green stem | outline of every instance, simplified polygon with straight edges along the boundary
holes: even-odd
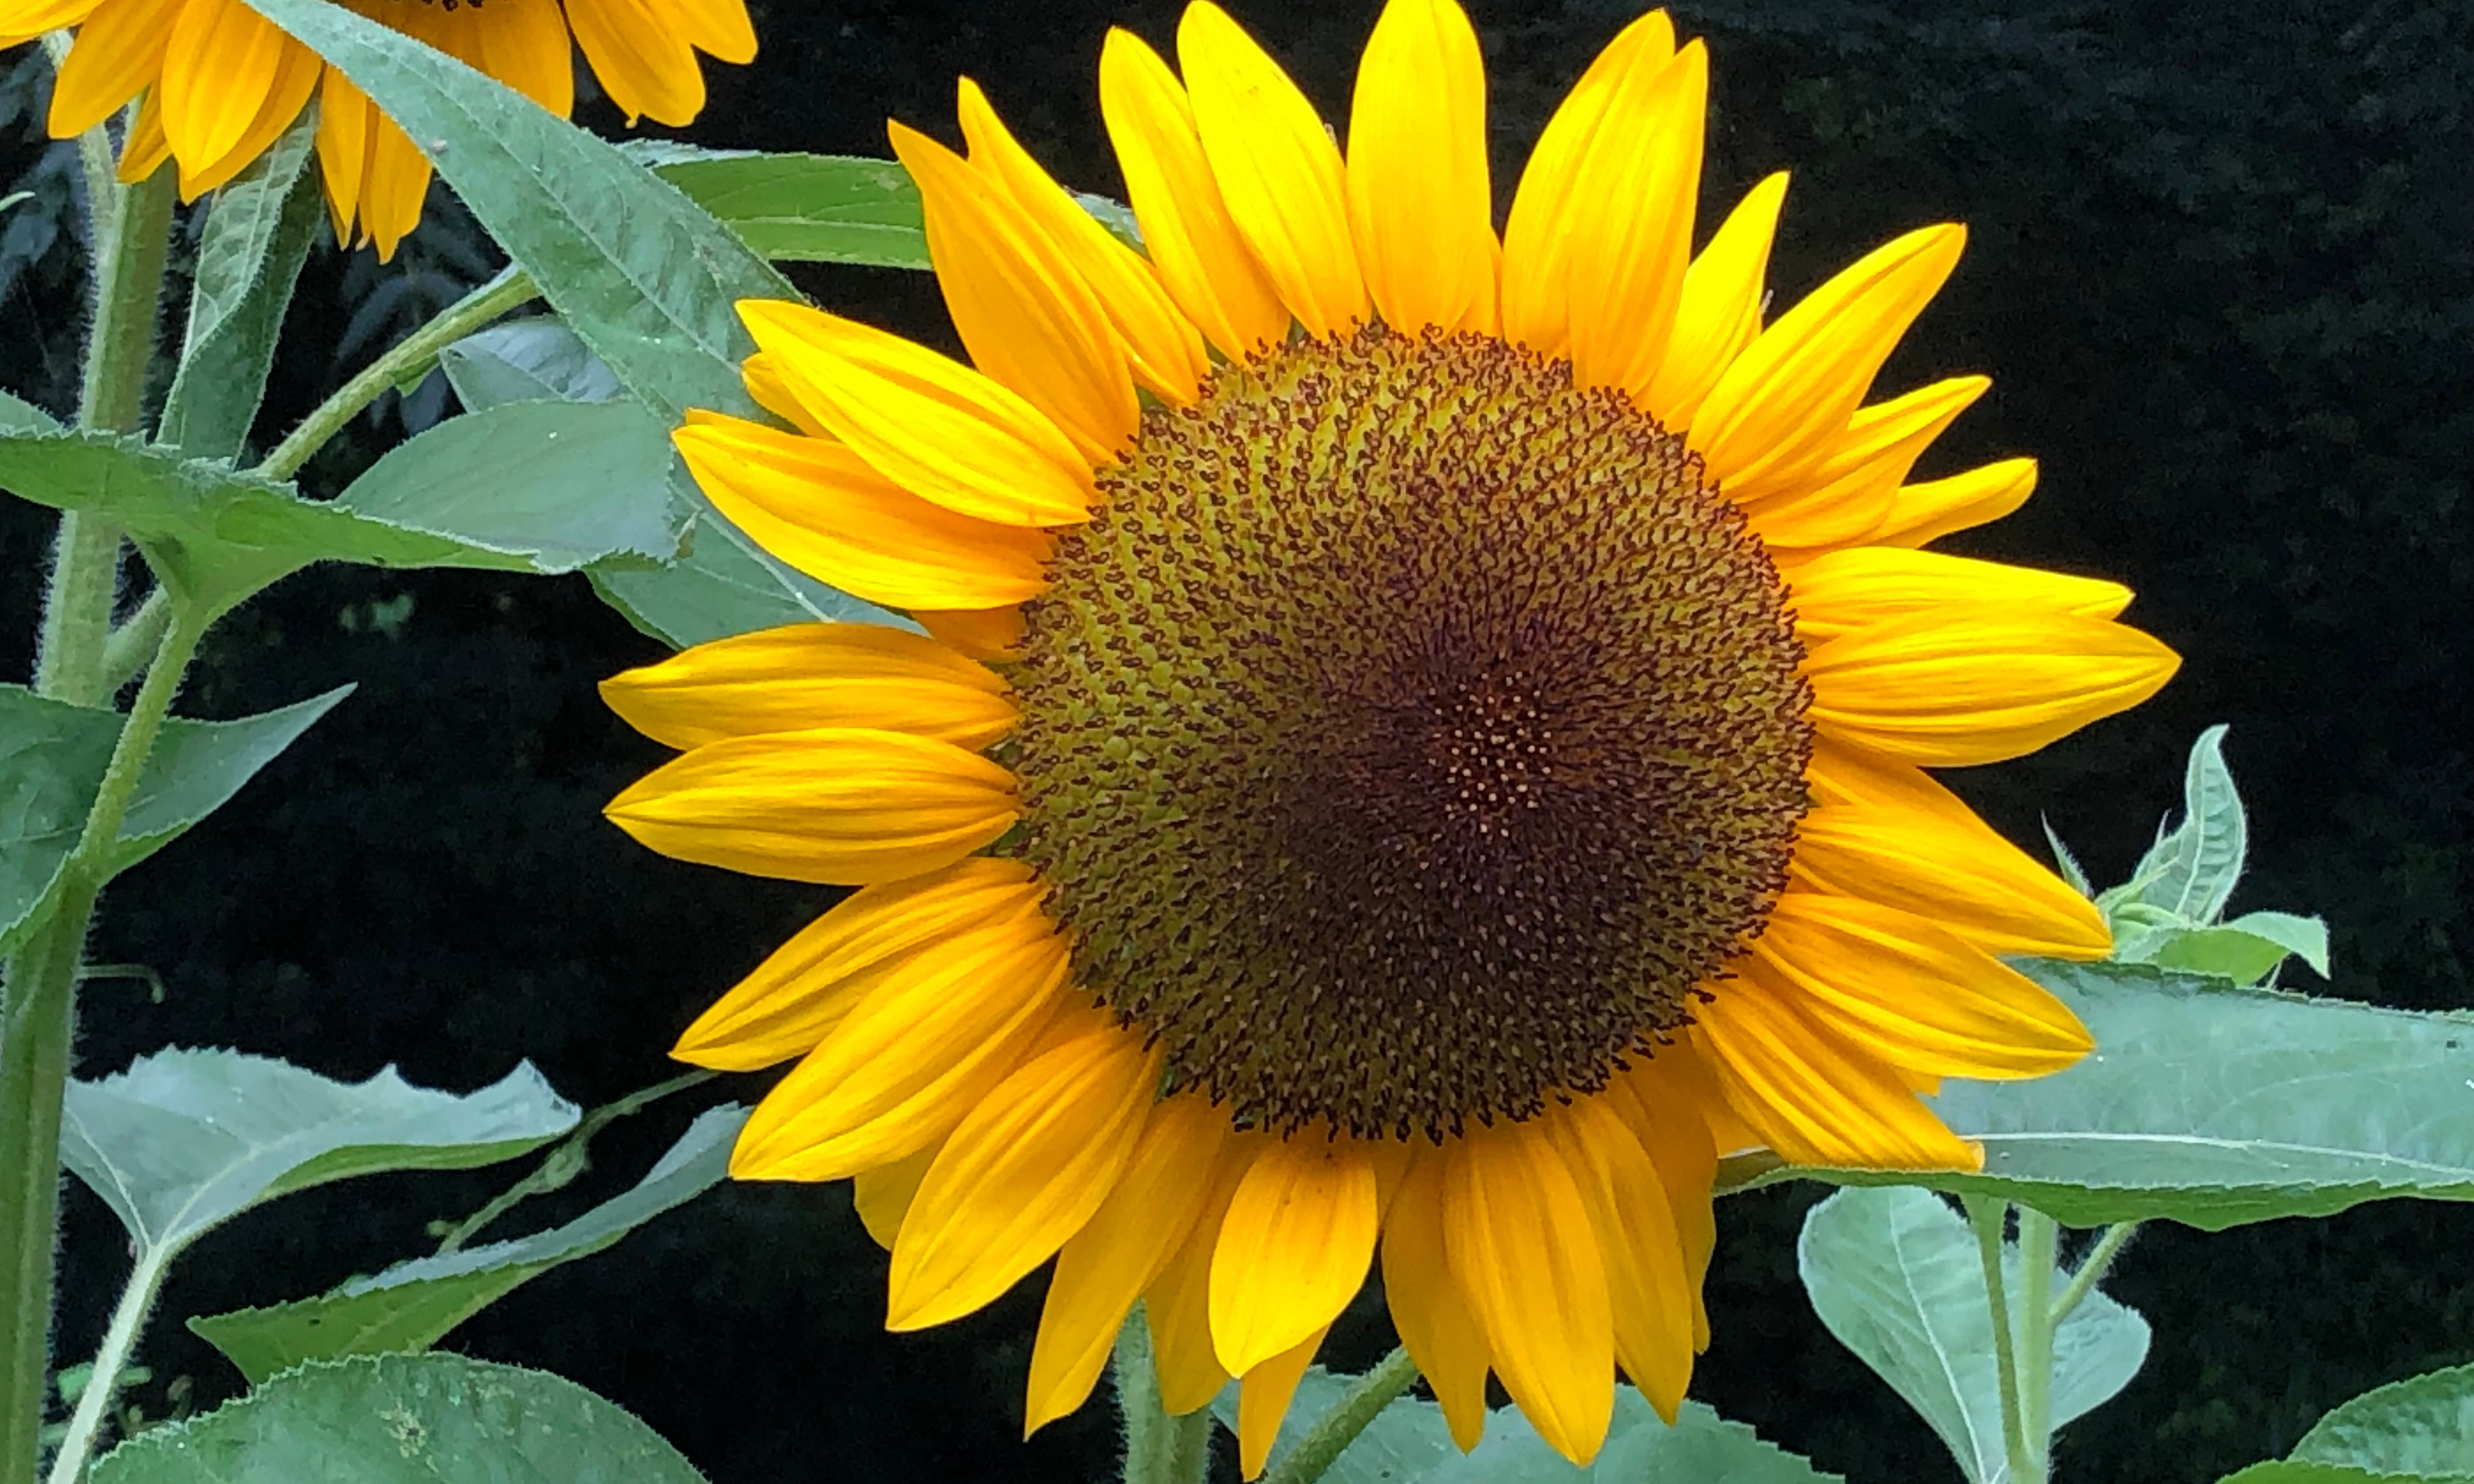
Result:
[[[97,896],[112,872],[119,831],[148,756],[205,628],[206,618],[177,610],[124,723],[79,839],[61,871],[60,894],[47,915],[0,973],[0,1484],[34,1484],[45,1398],[54,1248],[59,1196],[59,1139],[63,1087],[69,1075],[76,983]]]
[[[2020,1484],[2044,1484],[2050,1471],[2050,1400],[2056,1323],[2050,1290],[2057,1261],[2058,1225],[2050,1216],[2024,1205],[2019,1208],[2020,1254],[2024,1272],[2020,1300],[2018,1375],[2021,1427],[2029,1451],[2029,1471],[2020,1474]]]
[[[158,1292],[172,1253],[150,1245],[142,1250],[117,1305],[47,1478],[47,1484],[75,1484],[82,1476],[136,1341]]]
[[[1177,1418],[1168,1415],[1161,1400],[1152,1347],[1145,1316],[1138,1305],[1119,1333],[1112,1369],[1126,1433],[1125,1484],[1203,1484],[1207,1477],[1212,1419],[1208,1406]]]
[[[36,693],[82,706],[101,706],[109,696],[103,660],[109,645],[111,610],[117,596],[122,535],[117,525],[87,511],[62,511],[56,532],[50,582],[41,620],[35,682]]]
[[[144,669],[168,627],[172,613],[172,602],[168,591],[158,586],[134,614],[112,629],[107,641],[101,668],[101,683],[105,696],[114,694]]]
[[[1977,1239],[1991,1317],[2005,1450],[2013,1484],[2024,1484],[2029,1477],[2030,1458],[2022,1413],[2016,1334],[2010,1321],[2003,1266],[2004,1232],[2008,1204],[1987,1197],[1967,1194],[1960,1199]]]
[[[90,242],[101,243],[108,231],[117,171],[112,144],[107,125],[100,122],[79,135],[78,144],[83,176],[87,189],[87,209]],[[42,42],[56,77],[72,45],[71,34],[63,29],[45,34]]]
[[[1331,1410],[1318,1421],[1293,1449],[1268,1470],[1260,1484],[1315,1484],[1347,1447],[1395,1399],[1419,1379],[1419,1370],[1404,1349],[1397,1348],[1379,1364],[1360,1378]]]
[[[2126,1221],[2109,1227],[2075,1273],[2070,1284],[2051,1307],[2052,1323],[2056,1330],[2064,1321],[2100,1281],[2114,1260],[2140,1225],[2137,1221]]]
[[[315,409],[255,471],[273,481],[289,479],[350,421],[386,392],[425,370],[447,347],[540,296],[528,276],[511,266],[427,322],[385,353]]]
[[[626,1095],[587,1113],[566,1139],[553,1148],[538,1166],[444,1235],[437,1252],[442,1254],[452,1253],[525,1199],[564,1188],[589,1167],[588,1145],[594,1134],[616,1119],[633,1114],[667,1096],[713,1080],[716,1073],[700,1068]]]

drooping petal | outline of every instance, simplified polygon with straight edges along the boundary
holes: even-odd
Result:
[[[1568,353],[1570,258],[1577,240],[1572,228],[1581,168],[1618,93],[1632,76],[1654,77],[1674,57],[1674,28],[1663,11],[1652,11],[1628,25],[1597,57],[1564,100],[1536,141],[1522,174],[1504,231],[1500,289],[1500,319],[1504,339],[1549,359]]]
[[[1897,805],[1824,804],[1800,820],[1790,873],[1795,880],[1836,896],[1866,901],[1931,920],[1984,952],[2101,959],[2111,946],[2110,934],[2095,906],[2051,872],[1964,810],[1957,816]]]
[[[563,118],[572,112],[574,85],[573,51],[565,14],[556,0],[491,0],[486,10],[471,6],[474,44],[470,61],[484,72],[524,94],[548,111]]]
[[[1240,1378],[1238,1435],[1241,1475],[1249,1481],[1261,1475],[1295,1392],[1329,1329],[1326,1325],[1291,1349],[1267,1359]]]
[[[887,127],[894,152],[920,188],[930,253],[949,313],[976,367],[1036,408],[1072,441],[1086,464],[1111,463],[1127,446],[1140,418],[1129,365],[1101,303],[1055,242],[981,171],[924,134],[895,123]]]
[[[1689,446],[1704,455],[1708,472],[1730,497],[1746,505],[1792,488],[1811,472],[1844,430],[1898,340],[1953,269],[1964,242],[1964,230],[1953,224],[1914,231],[1882,246],[1823,284],[1767,328],[1733,361],[1704,401],[1691,426]]]
[[[1690,254],[1707,108],[1707,51],[1696,39],[1655,72],[1637,67],[1617,85],[1599,129],[1578,169],[1566,218],[1575,238],[1567,252],[1569,345],[1576,382],[1582,385],[1618,387],[1638,400],[1651,389],[1666,351]]]
[[[931,1165],[943,1147],[942,1142],[931,1144],[893,1162],[853,1174],[853,1207],[872,1240],[888,1253],[893,1250],[908,1211]]]
[[[1184,1415],[1211,1402],[1230,1378],[1218,1361],[1210,1312],[1210,1278],[1223,1223],[1238,1185],[1266,1138],[1260,1134],[1237,1134],[1225,1139],[1218,1151],[1206,1196],[1181,1244],[1144,1293],[1143,1302],[1152,1332],[1163,1408],[1172,1416]]]
[[[1609,1105],[1622,1117],[1657,1169],[1682,1250],[1691,1309],[1692,1346],[1696,1352],[1707,1349],[1710,1338],[1703,1289],[1715,1243],[1713,1193],[1720,1149],[1712,1126],[1719,1120],[1736,1124],[1721,1091],[1689,1044],[1678,1041],[1642,1059],[1609,1083]],[[1725,1147],[1750,1147],[1756,1140],[1748,1131]]]
[[[1055,1043],[999,1083],[957,1126],[911,1204],[894,1251],[888,1279],[887,1328],[902,1331],[948,1322],[984,1306],[1051,1256],[1091,1218],[1126,1169],[1159,1084],[1160,1052],[1145,1049],[1141,1033],[1119,1027],[1109,1011],[1078,1007],[1063,1013]]]
[[[966,77],[959,84],[958,112],[972,165],[1045,233],[1087,285],[1114,329],[1137,381],[1174,405],[1190,404],[1208,367],[1201,333],[1179,310],[1147,262],[1106,230],[1042,169],[1003,124],[977,85]]]
[[[1694,1308],[1683,1242],[1674,1224],[1672,1207],[1652,1159],[1612,1103],[1591,1094],[1550,1108],[1539,1119],[1577,1185],[1605,1271],[1615,1359],[1668,1424],[1673,1425],[1692,1370]]]
[[[1824,547],[1868,539],[1889,512],[1899,487],[1921,453],[1992,383],[1986,377],[1950,377],[1887,401],[1858,409],[1819,460],[1794,484],[1746,503],[1746,513],[1755,530],[1773,547]]]
[[[361,231],[384,263],[391,260],[400,242],[418,224],[433,174],[429,162],[402,130],[373,108],[368,123],[368,161],[363,174],[358,208]]]
[[[1363,1284],[1378,1237],[1379,1211],[1375,1169],[1348,1140],[1326,1140],[1302,1134],[1266,1142],[1243,1175],[1225,1217],[1211,1266],[1209,1302],[1213,1341],[1222,1369],[1241,1376],[1329,1325]]]
[[[1705,398],[1726,369],[1760,331],[1768,258],[1789,178],[1783,171],[1765,178],[1749,190],[1685,273],[1674,324],[1658,369],[1638,405],[1672,431],[1690,428]]]
[[[1485,79],[1476,35],[1456,0],[1390,0],[1378,19],[1360,63],[1352,101],[1346,171],[1352,238],[1374,306],[1393,328],[1412,336],[1425,328],[1490,333],[1495,328],[1496,244],[1487,153]]]
[[[1032,1352],[1026,1402],[1025,1436],[1079,1407],[1094,1386],[1137,1297],[1158,1277],[1204,1207],[1219,1150],[1228,1135],[1227,1115],[1200,1095],[1166,1099],[1151,1111],[1128,1166],[1088,1222],[1059,1251]]]
[[[746,633],[694,646],[660,663],[628,670],[600,683],[605,703],[637,730],[672,747],[690,748],[731,738],[823,726],[857,727],[902,732],[982,750],[1009,731],[1017,717],[1006,684],[995,672],[927,637],[877,623],[801,623]]]
[[[97,9],[99,0],[11,0],[0,8],[0,47],[12,47],[38,38],[47,32],[77,26]]]
[[[1238,231],[1204,155],[1185,90],[1156,53],[1129,32],[1112,28],[1103,50],[1100,94],[1104,117],[1147,250],[1167,292],[1211,344],[1233,361],[1284,338],[1291,319],[1273,282]]]
[[[278,50],[275,69],[251,117],[239,134],[219,158],[182,159],[179,181],[180,193],[184,201],[193,201],[206,192],[218,189],[244,172],[293,125],[318,86],[326,63],[306,47],[287,44]],[[134,133],[124,148],[124,172],[146,153]],[[170,149],[168,134],[163,144]]]
[[[705,104],[706,90],[694,51],[681,32],[649,8],[648,0],[566,0],[566,10],[578,44],[604,89],[632,125],[644,115],[675,128],[691,123]]]
[[[1735,1112],[1766,1145],[1793,1163],[1823,1167],[1903,1169],[1972,1169],[1981,1166],[1981,1150],[1957,1138],[1920,1101],[1893,1067],[1814,1023],[1752,974],[1739,974],[1719,986],[1712,1001],[1698,1008],[1691,1034]]]
[[[2075,1064],[2094,1044],[2075,1015],[2044,988],[1930,920],[1861,898],[1791,890],[1781,896],[1741,969],[1778,999],[1885,1062],[1935,1075],[2003,1079],[2044,1075]]]
[[[974,607],[1016,602],[1043,591],[1054,540],[1037,526],[988,522],[924,499],[889,479],[846,445],[714,414],[696,413],[671,438],[701,489],[729,521],[774,556],[821,581],[873,601],[899,607]]]
[[[176,158],[200,165],[222,158],[241,139],[276,82],[283,49],[300,45],[241,0],[188,0],[173,22],[158,85],[163,94],[163,124]]]
[[[605,815],[639,840],[663,854],[755,875],[837,885],[895,881],[945,866],[997,839],[1019,814],[1011,775],[1002,766],[950,743],[892,732],[829,727],[716,742],[688,752],[637,782],[607,805]]]
[[[1930,614],[1853,630],[1811,649],[1804,669],[1816,695],[1808,716],[1824,735],[1924,766],[1962,766],[2001,761],[2037,749],[2087,723],[2126,709],[2154,694],[2178,668],[2178,657],[2154,638],[2120,623],[2070,615],[1974,608]]]
[[[900,337],[802,305],[753,299],[740,304],[740,314],[795,396],[839,438],[886,477],[924,499],[964,515],[1007,525],[1075,524],[1086,519],[1093,489],[1090,469],[1070,440],[1046,416],[1003,384]]]
[[[1587,1467],[1601,1447],[1612,1416],[1614,1354],[1607,1278],[1578,1184],[1545,1133],[1534,1121],[1471,1129],[1448,1148],[1443,1185],[1445,1253],[1453,1279],[1486,1337],[1498,1378],[1544,1440],[1577,1465]]]
[[[1906,485],[1896,491],[1888,510],[1869,540],[1885,545],[1919,547],[1944,535],[1993,522],[2018,509],[2033,492],[2038,471],[2033,459],[2016,458],[1988,464],[1947,478]]]
[[[788,940],[682,1032],[671,1057],[716,1070],[750,1072],[805,1054],[823,1042],[853,1009],[889,979],[914,971],[921,955],[934,957],[945,937],[979,925],[1014,920],[1033,913],[1044,888],[1026,864],[997,858],[968,857],[935,872],[860,888]]]
[[[1350,233],[1343,163],[1338,149],[1309,102],[1267,53],[1211,0],[1196,0],[1182,12],[1177,38],[1179,58],[1201,147],[1235,228],[1295,318],[1312,334],[1330,335],[1366,317],[1369,305]]]
[[[170,158],[170,144],[162,130],[159,96],[151,88],[146,94],[123,144],[117,178],[123,183],[136,183],[147,180]]]
[[[1015,1069],[1063,1005],[1068,967],[1064,941],[1036,912],[951,933],[891,972],[759,1104],[740,1133],[731,1165],[736,1178],[822,1181],[899,1159],[949,1134],[988,1092]]]
[[[1811,646],[1858,628],[1969,605],[2074,615],[2098,620],[2116,618],[2131,601],[2131,590],[2114,582],[1904,547],[1870,546],[1826,552],[1786,569],[1798,637]]]
[[[319,123],[316,147],[330,220],[339,245],[350,246],[353,242],[361,197],[370,167],[371,134],[376,123],[376,106],[336,68],[324,73],[319,95]]]
[[[1465,1452],[1475,1448],[1483,1435],[1487,1417],[1487,1379],[1492,1361],[1484,1335],[1450,1275],[1444,1250],[1443,1172],[1444,1156],[1431,1150],[1418,1150],[1410,1161],[1401,1189],[1386,1209],[1380,1253],[1386,1300],[1401,1341],[1435,1394],[1456,1445]]]
[[[101,123],[161,75],[169,37],[188,0],[103,0],[85,20],[56,76],[47,123],[48,131],[56,137],[72,137]]]

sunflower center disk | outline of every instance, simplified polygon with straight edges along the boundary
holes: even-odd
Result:
[[[1022,852],[1051,884],[1082,983],[1164,1045],[1171,1078],[1227,1101],[1238,1123],[1284,1132],[1321,1124],[1363,1136],[1443,1137],[1471,1119],[1526,1118],[1558,1092],[1586,1092],[1686,1020],[1694,990],[1758,927],[1783,882],[1811,743],[1800,658],[1779,574],[1736,510],[1702,483],[1697,459],[1616,393],[1575,391],[1567,367],[1480,336],[1409,338],[1376,328],[1335,341],[1303,340],[1219,375],[1193,408],[1148,412],[1130,456],[1104,475],[1097,518],[1063,539],[1050,592],[1030,606],[1015,758],[1026,802]]]

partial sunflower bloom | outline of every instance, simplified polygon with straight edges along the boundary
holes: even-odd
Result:
[[[782,426],[699,413],[675,440],[715,504],[788,563],[917,619],[925,633],[817,623],[722,640],[607,683],[618,712],[684,754],[613,801],[616,822],[665,853],[768,876],[859,887],[690,1027],[675,1055],[718,1069],[798,1062],[748,1121],[733,1164],[742,1179],[855,1180],[859,1214],[891,1252],[888,1324],[907,1330],[965,1315],[1055,1259],[1029,1378],[1030,1427],[1078,1407],[1138,1300],[1153,1331],[1166,1405],[1191,1411],[1235,1376],[1249,1475],[1323,1335],[1378,1261],[1393,1319],[1464,1448],[1483,1429],[1490,1372],[1558,1449],[1586,1462],[1602,1444],[1618,1369],[1671,1417],[1709,1332],[1701,1299],[1719,1153],[1760,1144],[1805,1165],[1969,1169],[1981,1159],[1918,1099],[1942,1077],[2026,1078],[2071,1065],[2091,1044],[2070,1010],[1996,955],[2101,956],[2108,935],[2091,905],[1977,819],[1923,768],[2010,759],[2147,697],[2177,666],[2158,642],[2120,623],[2122,586],[1919,549],[2018,505],[2034,478],[2025,460],[1910,484],[1917,455],[1987,384],[1969,377],[1871,401],[1876,373],[1958,258],[1954,225],[1899,237],[1764,325],[1765,267],[1784,178],[1762,181],[1692,254],[1706,86],[1705,52],[1652,13],[1616,37],[1545,128],[1497,237],[1476,36],[1452,0],[1392,0],[1365,53],[1343,151],[1283,71],[1217,7],[1183,13],[1176,72],[1130,34],[1108,36],[1099,85],[1146,252],[1095,226],[962,83],[962,156],[896,124],[946,301],[973,366],[812,307],[751,301],[747,386]]]
[[[48,128],[58,138],[82,134],[142,94],[145,102],[123,149],[122,178],[139,181],[172,158],[183,199],[192,199],[237,177],[289,128],[314,96],[320,109],[317,148],[337,239],[374,243],[384,259],[418,222],[431,171],[418,148],[355,87],[241,0],[0,0],[0,46],[12,45],[52,30],[73,28],[76,38],[56,83]],[[580,45],[602,85],[627,116],[681,126],[700,112],[705,95],[698,52],[736,63],[753,60],[757,42],[742,0],[342,0],[350,8],[444,51],[566,117],[573,104],[572,47]]]

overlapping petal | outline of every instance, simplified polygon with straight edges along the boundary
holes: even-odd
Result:
[[[1368,43],[1356,81],[1347,138],[1346,185],[1353,240],[1373,304],[1389,326],[1411,334],[1424,329],[1491,333],[1496,325],[1495,281],[1499,250],[1492,225],[1492,203],[1487,156],[1485,81],[1475,32],[1454,0],[1398,0],[1385,8]]]

